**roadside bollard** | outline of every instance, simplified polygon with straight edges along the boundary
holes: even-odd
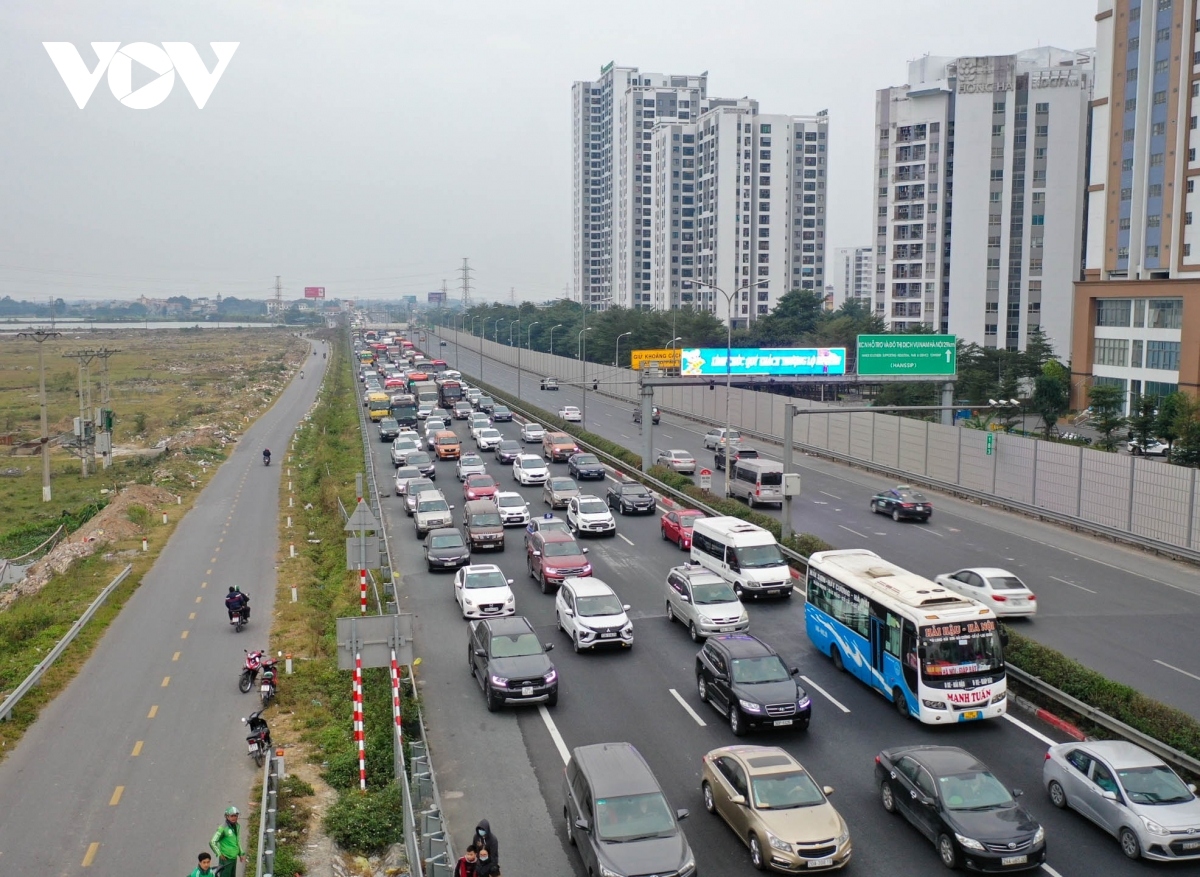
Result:
[[[162,522],[164,525],[168,523],[168,517],[166,512],[163,513],[163,518]]]
[[[294,543],[290,543],[290,557],[293,558],[295,557],[295,548]]]
[[[287,516],[287,527],[290,528],[292,527],[292,520],[291,516]]]
[[[297,587],[293,585],[291,588],[291,602],[294,603],[298,602],[298,592]],[[290,673],[290,668],[288,672]]]
[[[293,672],[292,656],[291,653],[287,653],[285,659],[285,671],[287,675],[291,675]]]
[[[148,550],[148,540],[144,538],[142,541],[142,548],[143,552],[149,551]]]

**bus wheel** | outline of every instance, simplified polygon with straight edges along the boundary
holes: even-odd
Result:
[[[839,672],[844,670],[844,663],[840,652],[837,646],[833,646],[831,649],[831,660],[834,667]]]
[[[899,714],[907,719],[910,715],[908,703],[906,697],[900,689],[897,687],[892,691],[894,703]]]

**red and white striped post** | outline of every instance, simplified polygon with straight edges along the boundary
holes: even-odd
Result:
[[[361,614],[365,615],[367,612],[367,573],[365,569],[360,569],[360,606]]]
[[[359,757],[359,771],[360,787],[361,791],[366,791],[365,747],[364,723],[363,719],[362,668],[361,654],[356,652],[353,696],[353,711],[354,737],[357,744]]]
[[[402,738],[402,718],[399,669],[395,650],[391,649],[391,682],[393,698],[393,711],[397,745]]]

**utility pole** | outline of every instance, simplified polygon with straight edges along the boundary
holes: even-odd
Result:
[[[61,333],[39,329],[33,332],[25,332],[17,333],[18,338],[30,338],[38,344],[40,419],[41,431],[42,485],[43,502],[51,502],[51,494],[49,456],[47,402],[45,384],[45,371],[43,343],[51,338],[59,337]],[[53,299],[51,299],[51,312],[53,315]]]
[[[79,364],[78,394],[79,398],[79,415],[75,432],[77,439],[77,446],[81,462],[81,475],[86,478],[89,474],[89,466],[90,446],[89,435],[92,424],[88,407],[90,399],[90,377],[87,377],[89,362],[98,354],[92,350],[83,350],[64,354],[64,358],[73,358],[78,360]],[[85,380],[88,388],[85,393]]]
[[[282,321],[282,315],[283,311],[282,304],[282,295],[281,276],[276,274],[275,288],[275,307],[277,320]]]
[[[461,277],[461,299],[464,310],[470,308],[471,304],[471,294],[470,275],[473,269],[469,268],[468,258],[463,257],[463,265],[459,270]]]
[[[110,407],[110,389],[108,365],[108,359],[113,355],[122,351],[115,349],[109,349],[105,347],[97,351],[96,355],[101,361],[101,408],[97,414],[97,423],[100,430],[96,437],[95,449],[101,454],[101,466],[106,469],[112,465],[112,428],[113,416]],[[90,387],[89,381],[89,410],[91,410]]]

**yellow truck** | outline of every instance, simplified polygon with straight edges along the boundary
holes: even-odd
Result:
[[[367,402],[367,406],[369,417],[373,422],[377,422],[390,415],[390,396],[386,393],[380,392],[368,393]]]

